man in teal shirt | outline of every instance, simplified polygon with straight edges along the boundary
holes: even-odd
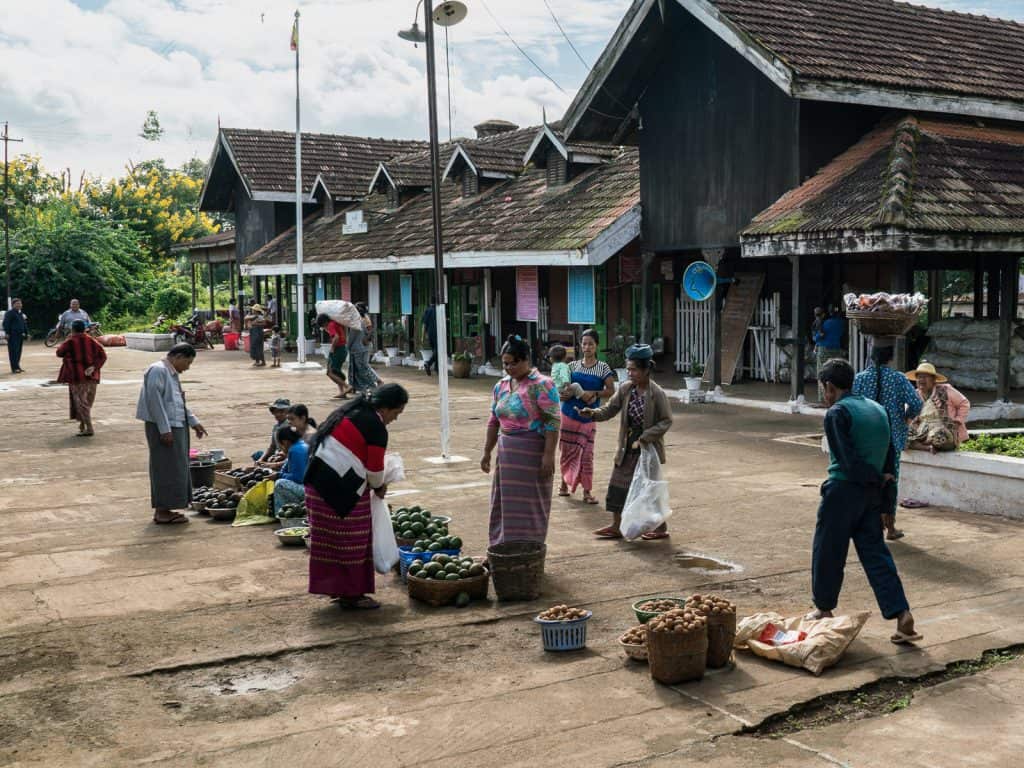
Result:
[[[824,423],[831,459],[826,480],[821,489],[821,497],[813,543],[812,566],[812,592],[816,609],[807,618],[814,619],[832,616],[841,590],[849,544],[852,540],[884,619],[897,619],[897,631],[890,638],[895,644],[920,640],[893,558],[884,541],[881,514],[887,485],[893,482],[893,453],[888,416],[884,408],[876,402],[850,392],[854,379],[854,370],[846,360],[834,359],[824,364],[821,374],[825,402],[828,407]]]

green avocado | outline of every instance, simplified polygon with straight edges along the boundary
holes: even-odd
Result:
[[[462,592],[456,597],[455,606],[461,608],[465,607],[470,604],[471,600],[470,596],[467,592]]]

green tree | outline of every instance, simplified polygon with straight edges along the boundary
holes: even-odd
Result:
[[[16,294],[23,298],[32,329],[42,330],[53,325],[57,314],[66,308],[69,298],[77,297],[90,313],[139,314],[147,311],[150,304],[152,273],[147,264],[138,258],[140,247],[138,235],[131,228],[114,226],[110,222],[91,216],[89,210],[74,200],[57,199],[27,211],[18,229],[11,234],[12,285]]]

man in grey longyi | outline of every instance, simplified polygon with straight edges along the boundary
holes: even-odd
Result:
[[[164,359],[150,365],[146,371],[137,407],[136,418],[145,422],[145,433],[149,451],[149,471],[151,490],[151,504],[154,510],[153,522],[159,524],[188,523],[188,517],[173,510],[186,508],[191,501],[191,480],[189,462],[190,437],[189,428],[193,429],[197,438],[203,438],[207,432],[194,414],[188,408],[179,375],[188,370],[196,356],[196,350],[186,342],[173,347]]]

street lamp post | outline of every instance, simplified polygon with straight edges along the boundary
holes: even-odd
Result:
[[[441,4],[436,11],[432,6],[432,0],[425,0],[424,13],[424,32],[421,36],[415,20],[411,29],[398,33],[401,38],[415,43],[424,42],[426,47],[431,184],[437,332],[437,347],[434,351],[438,365],[440,407],[441,461],[451,460],[449,448],[450,428],[447,356],[447,329],[446,312],[447,296],[444,271],[441,205],[439,142],[438,135],[434,39],[434,21],[443,26],[452,26],[466,17],[466,7],[460,2],[453,0]]]

